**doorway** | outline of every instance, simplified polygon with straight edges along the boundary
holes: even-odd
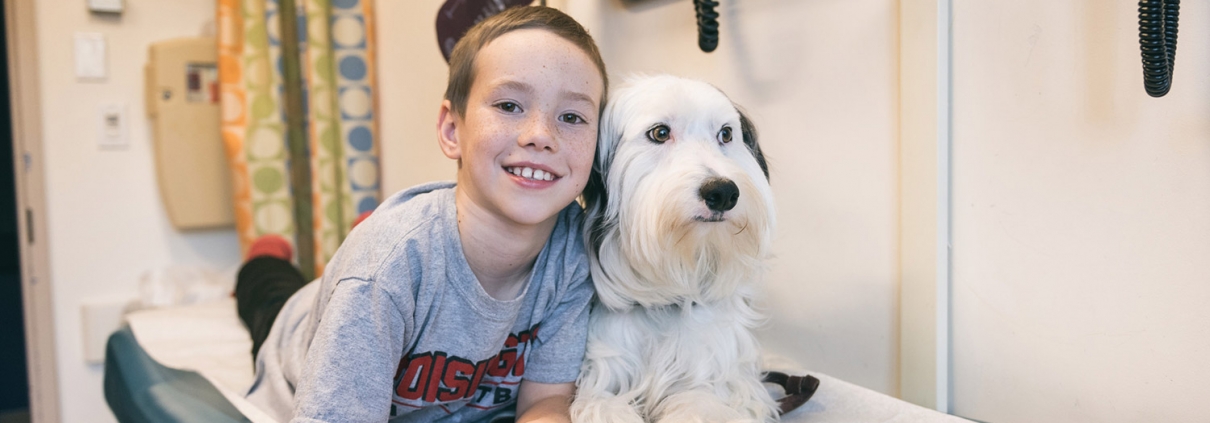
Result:
[[[16,193],[16,185],[13,152],[13,132],[8,69],[7,33],[5,11],[0,7],[0,423],[29,422],[29,391],[26,352],[25,329],[21,287],[22,283]]]

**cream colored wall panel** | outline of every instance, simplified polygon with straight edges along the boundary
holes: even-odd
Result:
[[[1142,86],[1136,1],[1061,1],[1024,0],[1012,2],[954,2],[953,283],[953,397],[955,414],[992,422],[1075,422],[1210,421],[1209,393],[1210,300],[1210,158],[1210,58],[1204,42],[1210,38],[1210,1],[1183,1],[1173,91],[1161,100],[1147,97]]]
[[[949,368],[948,359],[949,292],[948,287],[948,201],[949,105],[948,52],[948,2],[932,0],[906,0],[899,3],[899,72],[900,130],[899,155],[900,218],[899,383],[901,398],[919,405],[943,411],[948,411]]]

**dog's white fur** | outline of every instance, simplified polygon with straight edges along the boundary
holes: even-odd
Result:
[[[763,319],[751,304],[764,269],[775,218],[772,195],[754,139],[744,143],[740,112],[722,92],[704,82],[668,76],[642,76],[632,78],[613,93],[602,117],[597,161],[605,196],[594,198],[586,193],[588,243],[598,300],[591,313],[587,351],[571,410],[573,421],[581,423],[666,422],[776,422],[776,405],[759,380],[759,347],[750,330]],[[706,180],[720,177],[732,180],[740,190],[736,206],[720,215],[708,208],[698,191]],[[671,128],[671,139],[663,143],[652,142],[646,133],[658,123]],[[719,137],[720,129],[730,126],[733,140],[725,144]]]

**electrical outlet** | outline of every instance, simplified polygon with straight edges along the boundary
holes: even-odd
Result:
[[[87,299],[81,302],[81,319],[83,358],[88,364],[99,364],[104,362],[107,340],[112,333],[119,330],[124,320],[124,311],[130,307],[135,298],[131,296],[108,296],[104,297]]]
[[[128,119],[125,105],[120,103],[111,103],[107,104],[102,104],[98,109],[98,144],[101,149],[125,149],[128,145],[127,133]]]

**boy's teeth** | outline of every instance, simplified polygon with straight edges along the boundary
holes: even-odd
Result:
[[[554,179],[554,175],[552,173],[537,169],[526,167],[511,167],[506,169],[509,173],[529,179],[546,181],[550,181]]]

